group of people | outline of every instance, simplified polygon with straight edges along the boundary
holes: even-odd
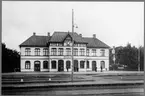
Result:
[[[101,72],[103,72],[103,67],[101,65],[100,69],[101,67]],[[95,69],[96,73],[97,71],[97,66]],[[68,73],[68,69],[69,69],[67,66],[67,71]],[[77,67],[77,71],[78,73],[78,69]]]
[[[101,67],[101,72],[103,72],[103,67],[101,65],[100,69]],[[97,71],[97,66],[95,69],[96,73]]]

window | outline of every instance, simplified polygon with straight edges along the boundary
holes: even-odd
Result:
[[[89,56],[89,49],[87,49],[87,56]]]
[[[66,48],[66,55],[69,56],[71,55],[71,49],[70,48]]]
[[[35,48],[35,55],[38,56],[40,55],[40,48]]]
[[[80,49],[80,56],[84,56],[85,54],[85,50],[84,49]]]
[[[57,51],[56,48],[52,48],[51,51],[51,55],[55,55],[53,56],[57,55]]]
[[[52,69],[56,69],[56,61],[51,61],[51,63]]]
[[[87,68],[89,68],[89,61],[87,61]]]
[[[86,61],[80,61],[80,68],[84,68],[84,62]]]
[[[101,64],[102,68],[105,68],[105,61],[101,61]]]
[[[96,56],[96,49],[92,49],[92,55],[95,56]]]
[[[58,46],[62,46],[62,44],[60,43],[58,43]]]
[[[74,56],[78,56],[78,49],[76,48],[74,48],[74,54],[73,52]]]
[[[66,68],[70,69],[71,64],[70,61],[66,61]]]
[[[30,69],[30,61],[26,61],[25,64],[25,69]]]
[[[105,50],[103,49],[101,49],[101,56],[105,56]]]
[[[48,69],[48,61],[43,61],[43,67],[44,69]]]
[[[26,48],[25,50],[25,54],[26,56],[30,56],[31,51],[30,48]]]
[[[48,49],[46,48],[43,49],[43,54],[44,56],[48,56]]]
[[[63,53],[63,48],[59,48],[58,51],[58,55],[61,55],[62,57]]]
[[[74,46],[78,47],[78,44],[74,44]]]

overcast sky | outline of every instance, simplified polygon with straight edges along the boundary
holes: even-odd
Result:
[[[47,31],[48,32],[52,35],[54,31],[63,31],[67,32],[72,30],[72,9],[74,9],[74,21],[78,26],[78,28],[74,30],[79,34],[81,33],[83,36],[88,37],[92,37],[93,34],[96,34],[96,37],[111,47],[114,46],[125,46],[128,42],[137,47],[144,44],[144,3],[142,2],[53,2],[47,1],[49,2],[31,1],[32,2],[25,1],[21,2],[15,1],[2,1],[2,42],[4,42],[8,48],[15,49],[19,52],[19,45],[33,34],[33,32],[36,32],[36,35],[47,35]]]

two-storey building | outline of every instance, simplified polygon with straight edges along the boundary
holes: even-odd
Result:
[[[74,33],[70,32],[54,32],[51,37],[49,32],[47,36],[39,36],[35,34],[35,33],[20,45],[21,57],[21,71],[59,71],[57,72],[64,71],[71,71],[72,67],[72,44],[73,44],[72,40],[74,41],[73,50],[73,55],[74,65],[73,65],[75,73],[76,72],[85,71],[89,71],[102,70],[100,69],[102,66],[103,70],[109,70],[109,46],[104,43],[96,38],[96,36],[94,33],[93,37],[82,37],[82,35],[75,32]]]

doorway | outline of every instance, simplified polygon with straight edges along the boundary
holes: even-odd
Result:
[[[64,61],[63,60],[59,60],[58,63],[58,71],[60,72],[64,71]]]
[[[36,72],[40,71],[40,61],[35,61],[34,64],[34,71],[38,71]]]
[[[96,71],[96,61],[92,61],[92,71]]]

